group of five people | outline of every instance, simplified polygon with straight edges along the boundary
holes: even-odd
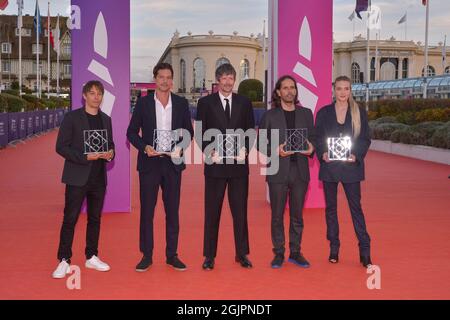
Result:
[[[274,174],[266,175],[269,191],[271,211],[271,234],[274,257],[271,263],[272,268],[281,268],[285,259],[285,241],[283,215],[289,197],[289,261],[305,269],[310,266],[301,249],[303,226],[302,212],[310,178],[308,159],[316,154],[320,163],[319,179],[323,182],[326,206],[327,238],[330,242],[329,262],[338,263],[340,246],[337,213],[337,189],[339,182],[343,185],[349,206],[355,231],[359,242],[360,262],[366,267],[370,265],[370,240],[361,206],[361,182],[364,178],[364,159],[370,144],[370,137],[366,112],[352,99],[350,78],[340,76],[334,81],[335,101],[317,112],[315,125],[312,110],[299,106],[296,80],[287,74],[278,80],[272,94],[272,108],[263,115],[258,129],[267,131],[267,139],[258,140],[257,149],[269,156],[278,158],[279,168]],[[152,264],[154,242],[153,223],[159,189],[161,188],[166,218],[166,263],[181,272],[187,268],[178,255],[179,215],[182,172],[186,167],[182,148],[163,150],[155,149],[155,130],[185,130],[192,139],[194,132],[187,100],[171,92],[173,84],[173,69],[169,63],[158,63],[153,70],[156,91],[137,100],[127,131],[127,138],[138,151],[137,169],[139,173],[140,195],[140,250],[143,256],[134,270],[145,272]],[[104,89],[100,81],[88,81],[83,88],[84,107],[68,113],[61,124],[55,149],[65,160],[62,182],[66,184],[64,215],[57,258],[60,262],[51,276],[63,279],[69,272],[74,230],[85,198],[87,202],[86,267],[101,271],[108,271],[110,266],[98,258],[98,248],[101,215],[107,183],[106,162],[115,159],[111,118],[100,110]],[[251,268],[247,213],[249,181],[249,163],[248,158],[252,143],[245,139],[234,161],[225,161],[220,156],[217,147],[210,149],[207,139],[195,139],[205,156],[204,209],[203,270],[213,270],[217,253],[219,226],[224,197],[226,189],[233,220],[235,247],[235,259],[243,268]],[[201,138],[210,128],[222,133],[252,130],[255,126],[252,104],[246,97],[233,92],[237,73],[231,64],[223,64],[217,68],[215,75],[219,91],[198,100],[196,121],[201,124]],[[352,141],[351,156],[344,161],[329,161],[327,137],[350,136]],[[85,155],[83,132],[87,130],[107,130],[109,151]],[[300,152],[286,151],[286,129],[306,128],[308,135],[305,149]],[[270,131],[278,130],[279,138],[272,142]]]

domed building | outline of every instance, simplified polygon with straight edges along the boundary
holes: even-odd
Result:
[[[181,36],[177,30],[158,62],[168,62],[173,66],[174,72],[174,84],[173,91],[180,93],[192,93],[212,90],[215,83],[215,71],[218,66],[225,63],[231,63],[237,71],[236,82],[234,90],[237,90],[240,82],[246,79],[257,79],[263,82],[264,77],[265,63],[265,59],[263,53],[263,39],[261,35],[255,37],[252,33],[249,37],[238,35],[238,32],[234,32],[233,35],[215,35],[213,31],[209,31],[208,35],[193,35],[190,31],[186,36]]]

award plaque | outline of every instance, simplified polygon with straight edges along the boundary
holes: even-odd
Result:
[[[218,153],[220,158],[235,158],[238,156],[240,148],[240,135],[238,134],[220,134],[217,136],[218,144]]]
[[[308,150],[308,142],[307,144],[308,130],[305,128],[299,128],[297,129],[286,129],[286,144],[284,148],[286,152],[299,152]]]
[[[328,154],[329,160],[334,161],[342,161],[349,160],[351,155],[351,138],[349,137],[331,137],[327,139],[328,143]]]
[[[97,130],[83,130],[84,138],[84,154],[100,153],[109,152],[108,145],[108,135],[106,129],[101,129]]]
[[[156,152],[161,153],[170,153],[175,150],[174,149],[176,145],[176,143],[178,139],[178,132],[175,130],[166,130],[154,129],[154,138],[153,147]]]

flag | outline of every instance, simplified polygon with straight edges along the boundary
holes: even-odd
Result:
[[[40,12],[39,7],[38,0],[36,0],[36,4],[35,11],[34,20],[33,20],[35,28],[36,28],[36,31],[39,35],[41,32],[41,23]]]
[[[53,49],[54,47],[54,40],[52,32],[51,25],[50,12],[48,7],[47,22],[47,26],[46,26],[49,37],[50,43],[52,47]]]
[[[427,0],[422,0],[422,3],[425,7],[427,4]]]
[[[5,10],[5,9],[8,5],[8,0],[0,0],[0,10]]]
[[[368,27],[373,30],[374,29],[380,30],[381,28],[381,9],[377,6],[371,6],[371,10],[369,16]]]
[[[23,2],[23,0],[17,0],[18,10],[18,22],[17,24],[19,29],[21,29],[23,27],[22,18]]]
[[[351,12],[353,13],[347,18],[351,21],[353,21],[355,17],[355,11]]]
[[[57,54],[59,55],[60,47],[60,36],[59,19],[59,13],[58,15],[57,22],[55,30],[55,34],[56,42],[54,42],[54,47],[53,47]]]
[[[356,6],[355,10],[356,14],[360,20],[361,19],[362,19],[360,12],[367,11],[368,9],[368,1],[370,0],[356,0]]]
[[[407,20],[407,13],[405,13],[403,17],[398,21],[398,24],[401,24],[406,22]]]

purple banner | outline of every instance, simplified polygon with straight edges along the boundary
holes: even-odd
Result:
[[[18,124],[19,114],[17,113],[9,113],[9,134],[8,141],[10,142],[16,140],[18,140],[19,135],[18,130]]]
[[[18,127],[19,131],[19,138],[22,139],[26,138],[27,130],[27,113],[25,112],[20,112],[18,121],[19,121]]]
[[[57,112],[57,117],[58,121],[57,126],[59,127],[61,125],[65,112],[64,114],[64,109],[58,109]]]
[[[27,112],[27,136],[30,136],[34,134],[34,113],[32,110],[31,112]]]
[[[112,118],[116,157],[108,166],[108,186],[104,208],[104,212],[130,212],[131,208],[130,167],[130,154],[129,145],[126,138],[126,131],[129,123],[130,79],[130,0],[117,1],[103,0],[71,0],[72,6],[78,6],[81,18],[79,18],[80,28],[72,29],[72,109],[80,108],[83,104],[81,91],[83,84],[90,80],[100,80],[105,88],[102,110]]]
[[[48,128],[49,130],[54,128],[55,127],[54,122],[54,110],[47,110],[48,112]]]
[[[41,111],[35,111],[31,113],[33,113],[34,121],[34,133],[36,134],[41,132],[42,130],[42,124]]]
[[[40,111],[41,121],[41,131],[46,131],[48,128],[48,111],[46,110],[42,110]]]
[[[7,145],[8,144],[9,126],[8,117],[8,113],[0,113],[0,147],[3,147]]]

